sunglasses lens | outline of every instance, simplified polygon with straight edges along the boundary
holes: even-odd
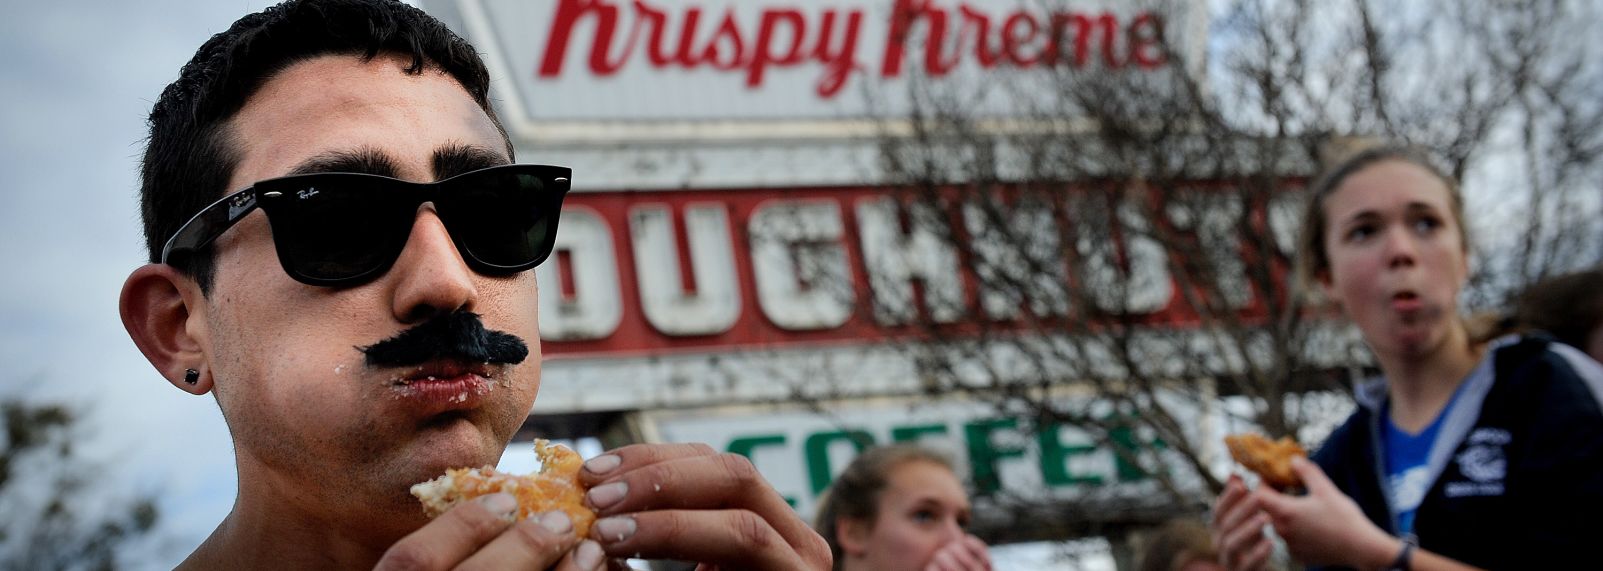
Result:
[[[447,216],[451,233],[465,253],[487,269],[509,272],[523,271],[543,260],[550,250],[556,218],[551,199],[555,193],[545,188],[544,182],[535,174],[503,173],[496,177],[447,191],[450,204],[441,206],[442,216]]]
[[[270,216],[276,248],[286,267],[306,280],[333,282],[357,279],[386,269],[393,263],[404,244],[415,206],[402,201],[384,199],[384,192],[375,180],[343,177],[340,181],[332,178],[304,183],[286,193],[285,204]]]
[[[413,184],[373,175],[338,173],[293,176],[257,183],[259,206],[267,212],[275,246],[284,269],[297,280],[312,285],[336,287],[361,283],[388,271],[405,247],[420,204],[431,200],[461,254],[477,272],[505,275],[529,269],[542,262],[552,249],[566,179],[544,177],[558,171],[565,178],[567,169],[529,165],[509,165],[462,175],[437,184]]]

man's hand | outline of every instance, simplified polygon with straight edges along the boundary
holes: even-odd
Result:
[[[627,446],[589,460],[580,474],[581,481],[591,487],[586,499],[600,517],[592,527],[591,535],[611,557],[661,558],[700,562],[703,568],[754,569],[829,569],[832,561],[826,542],[805,524],[744,456],[718,453],[704,444],[639,444]]]
[[[965,535],[964,537],[946,544],[937,550],[929,563],[925,566],[925,571],[991,571],[992,567],[987,548],[983,541],[972,535]]]
[[[593,571],[607,568],[601,547],[592,541],[581,541],[573,532],[571,521],[562,511],[554,511],[519,521],[514,518],[518,508],[516,499],[509,494],[498,493],[484,496],[457,506],[396,543],[382,557],[375,569],[389,571],[464,569],[543,569],[552,568],[563,571]]]

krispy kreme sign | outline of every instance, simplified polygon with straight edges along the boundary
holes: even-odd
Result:
[[[1017,6],[996,11],[982,4],[960,2],[944,5],[934,0],[895,0],[882,33],[864,42],[865,8],[816,4],[809,11],[793,5],[746,5],[749,17],[730,5],[710,9],[700,3],[677,5],[636,0],[557,0],[535,74],[540,80],[561,80],[570,49],[577,49],[592,77],[616,76],[625,66],[636,65],[655,70],[707,70],[741,76],[747,89],[761,89],[767,71],[801,67],[818,68],[813,94],[826,99],[839,95],[854,71],[884,79],[901,77],[914,59],[931,78],[947,75],[966,62],[987,69],[1065,65],[1078,68],[1097,63],[1108,69],[1161,67],[1167,60],[1158,45],[1160,18],[1151,12],[1139,11],[1122,18],[1111,11],[1033,11]],[[576,33],[586,19],[593,33]],[[916,36],[920,45],[908,46]]]
[[[1200,37],[1191,31],[1197,10],[1185,3],[1171,3],[1179,9],[1151,10],[1155,3],[1103,0],[559,0],[425,0],[424,6],[451,22],[483,51],[506,96],[502,100],[513,125],[535,132],[554,121],[711,120],[841,119],[902,112],[907,82],[918,77],[941,81],[994,81],[1001,75],[1030,74],[1046,68],[1102,73],[1155,73],[1172,67],[1158,40]],[[997,113],[1004,113],[1009,101],[991,101]]]
[[[540,324],[545,353],[556,358],[594,356],[621,357],[759,347],[816,347],[870,342],[914,334],[914,324],[932,322],[957,330],[980,323],[1009,323],[1024,315],[1063,316],[1086,310],[1066,296],[1020,300],[986,288],[942,237],[954,230],[980,241],[996,222],[961,204],[942,214],[904,205],[895,190],[882,187],[826,187],[820,188],[694,190],[571,193],[565,202],[554,256],[536,270],[540,281]],[[1055,207],[1019,208],[1006,223],[1042,235],[1042,242],[1064,258],[1037,260],[1057,270],[1039,278],[1062,281],[1044,288],[1055,292],[1088,285],[1095,308],[1137,314],[1155,328],[1186,327],[1197,321],[1185,308],[1161,246],[1136,232],[1109,232],[1112,219],[1130,229],[1147,223],[1136,208],[1095,203],[1100,193],[1069,192],[1074,195]],[[1247,257],[1236,225],[1246,204],[1201,185],[1167,198],[1171,222],[1194,235],[1219,270],[1227,303],[1249,314],[1262,311],[1262,296],[1245,281]],[[1290,192],[1254,209],[1274,230],[1282,252],[1292,248],[1291,228],[1301,195]],[[1075,225],[1066,212],[1108,212],[1109,222]],[[1123,275],[1125,289],[1095,286]],[[1064,247],[1047,243],[1064,234],[1075,243]]]

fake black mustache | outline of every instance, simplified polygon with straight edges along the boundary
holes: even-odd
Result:
[[[485,328],[478,314],[466,311],[457,311],[447,314],[440,314],[395,336],[366,347],[357,347],[366,356],[366,365],[370,367],[401,367],[419,365],[438,359],[449,359],[468,363],[517,364],[526,359],[529,351],[525,342],[515,335]]]

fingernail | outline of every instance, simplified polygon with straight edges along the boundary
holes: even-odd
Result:
[[[593,540],[586,539],[581,542],[574,553],[574,563],[579,567],[583,569],[600,569],[603,562],[604,553],[601,546]]]
[[[609,543],[617,543],[629,539],[636,530],[637,524],[631,516],[617,516],[598,520],[594,525],[598,536]]]
[[[518,508],[518,503],[515,497],[506,493],[495,493],[482,496],[476,499],[486,510],[510,523],[516,521],[516,512]]]
[[[560,510],[554,510],[541,515],[538,521],[541,526],[554,533],[560,534],[564,534],[568,532],[572,529],[572,522],[569,516],[564,512]]]
[[[584,463],[585,469],[594,474],[604,474],[610,472],[618,467],[621,463],[621,458],[612,454],[606,454],[592,459]]]
[[[604,509],[617,503],[626,495],[628,487],[626,482],[615,482],[591,488],[587,493],[587,497],[591,505],[598,509]]]

